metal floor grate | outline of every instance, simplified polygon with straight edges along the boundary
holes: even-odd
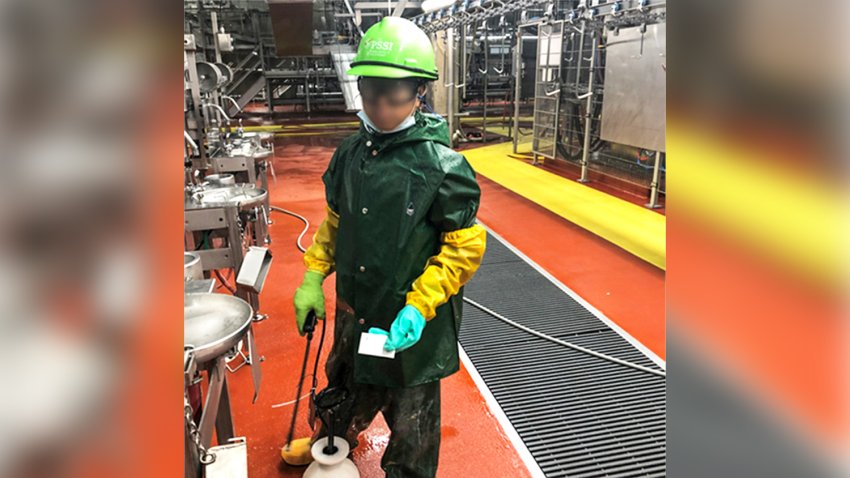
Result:
[[[532,335],[509,325],[468,304],[464,304],[464,317],[459,338],[463,349],[546,477],[665,477],[666,441],[665,378],[589,355]],[[647,367],[659,369],[658,365],[491,234],[488,239],[484,261],[473,280],[465,288],[465,296],[510,319],[553,337]]]

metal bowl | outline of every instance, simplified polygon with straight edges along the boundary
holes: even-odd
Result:
[[[188,281],[191,280],[203,280],[203,272],[200,255],[192,252],[184,252],[184,280]]]
[[[218,187],[235,186],[236,184],[234,175],[226,173],[224,174],[211,174],[206,176],[204,180],[208,182],[211,187]]]
[[[243,300],[230,295],[220,294],[193,293],[184,295],[184,346],[193,347],[196,363],[204,363],[224,354],[237,345],[250,326],[253,316],[253,311],[250,305]]]
[[[252,207],[260,205],[264,202],[268,195],[266,190],[249,184],[240,184],[240,185],[209,189],[197,192],[192,197],[193,201],[203,207],[221,207],[229,205],[235,205],[239,207]]]

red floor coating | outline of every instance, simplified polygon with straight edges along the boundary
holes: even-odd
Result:
[[[482,200],[478,216],[480,220],[570,288],[660,357],[665,359],[665,275],[663,271],[551,212],[479,175],[478,179],[482,189]]]
[[[711,366],[717,366],[736,388],[741,387],[765,404],[764,408],[801,427],[803,438],[814,438],[818,446],[845,457],[850,437],[850,421],[848,377],[846,299],[842,292],[825,290],[796,276],[796,272],[789,270],[721,233],[693,218],[683,208],[669,228],[671,267],[670,297],[671,321],[699,359]]]
[[[261,300],[261,310],[269,315],[269,319],[255,325],[258,349],[265,359],[262,364],[263,378],[260,395],[256,404],[251,404],[252,390],[249,370],[243,369],[229,376],[236,435],[247,436],[249,451],[249,475],[255,478],[284,476],[295,477],[303,474],[303,468],[293,468],[280,464],[279,449],[284,443],[292,406],[272,408],[276,404],[293,401],[305,341],[295,331],[291,299],[304,271],[300,255],[293,242],[303,226],[297,219],[274,212],[272,229],[274,261]],[[480,394],[466,371],[462,370],[442,383],[442,441],[439,476],[443,478],[474,476],[521,478],[529,475],[518,455],[485,405]],[[290,138],[278,144],[276,166],[279,182],[271,187],[271,203],[306,216],[311,222],[311,228],[303,243],[309,245],[311,236],[324,215],[324,198],[320,177],[328,162],[338,138],[324,136]],[[379,464],[389,433],[382,418],[378,417],[361,438],[361,445],[354,453],[354,459],[364,478],[383,476]],[[295,436],[305,436],[310,432],[305,419],[300,419]],[[334,303],[334,293],[329,280],[325,287],[328,304]],[[328,323],[328,338],[332,335],[332,316]],[[306,400],[299,413],[306,417]],[[325,381],[320,372],[320,389]],[[331,347],[325,343],[325,354]]]

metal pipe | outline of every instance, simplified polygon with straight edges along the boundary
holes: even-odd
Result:
[[[457,55],[459,60],[457,63],[458,69],[456,76],[462,81],[457,87],[458,89],[463,88],[460,93],[461,97],[467,97],[467,76],[468,66],[467,43],[466,35],[467,31],[467,25],[463,25],[459,28],[458,51]]]
[[[519,127],[520,106],[521,86],[521,80],[522,50],[523,46],[522,29],[518,27],[517,32],[517,45],[515,50],[514,79],[515,77],[514,100],[513,134],[513,153],[516,154],[518,149]]]
[[[306,102],[306,112],[309,117],[311,110],[310,100],[309,87],[309,80],[310,72],[309,68],[306,72],[305,77],[304,89]]]
[[[520,29],[522,28],[541,25],[541,24],[545,22],[541,19],[539,20],[529,21],[529,22],[517,24],[517,28]]]
[[[330,94],[311,99],[311,109],[319,105],[343,104],[344,100],[341,95],[333,96]],[[277,106],[282,105],[304,105],[304,98],[300,96],[296,98],[275,99],[273,104]]]
[[[212,103],[208,103],[204,104],[204,106],[209,108],[213,108],[219,111],[224,118],[228,123],[232,120],[231,119],[226,113],[222,107],[216,104]]]
[[[190,145],[195,152],[198,153],[200,152],[199,148],[197,144],[185,129],[184,132],[184,137],[185,139]]]
[[[211,24],[211,28],[213,32],[213,40],[215,60],[216,63],[221,63],[222,59],[218,33],[219,31],[217,15],[217,11],[211,11],[210,14]]]
[[[356,19],[356,16],[354,11],[349,0],[342,0],[347,10],[351,20],[360,36],[361,38],[364,33]]]
[[[584,41],[586,26],[583,21],[581,27],[580,38],[578,48],[578,58],[576,62],[576,69],[575,88],[577,93],[579,87],[580,80],[581,64],[583,55]]]
[[[588,182],[588,162],[589,156],[590,138],[592,126],[592,116],[591,112],[594,95],[593,91],[595,75],[593,69],[595,66],[597,44],[595,32],[591,32],[591,56],[589,68],[589,76],[586,108],[585,117],[585,126],[581,166],[581,176],[578,181],[583,183]]]
[[[660,171],[660,164],[661,160],[662,152],[658,151],[656,154],[654,166],[653,171],[653,176],[651,184],[651,191],[650,202],[646,206],[651,209],[657,208],[658,206],[657,202],[658,198],[659,187]]]
[[[237,102],[236,103],[235,99],[228,95],[222,95],[222,99],[227,100],[228,100],[233,104],[236,109],[236,113],[237,112],[241,111],[241,109]]]
[[[483,83],[483,102],[482,125],[482,141],[486,141],[487,112],[488,96],[487,97],[489,80],[489,46],[488,35],[484,34],[484,61],[485,63]],[[486,19],[483,23],[486,32],[487,30],[487,23]]]
[[[449,58],[448,53],[450,48],[448,44],[448,33],[444,36],[443,63],[444,67],[449,73]],[[450,77],[448,73],[447,74],[448,82],[443,82],[443,87],[448,88],[454,86],[453,78]],[[448,112],[448,106],[447,109]]]
[[[447,59],[446,63],[447,75],[450,84],[454,84],[455,80],[454,63],[454,28],[446,29],[446,38],[444,46],[446,50]],[[455,130],[454,95],[456,89],[450,87],[446,89],[447,107],[446,113],[450,137],[453,141]]]

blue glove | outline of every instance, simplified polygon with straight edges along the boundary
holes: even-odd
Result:
[[[378,328],[369,328],[369,333],[384,335],[389,336],[383,348],[388,351],[402,351],[411,347],[419,341],[423,330],[427,322],[418,309],[411,305],[406,305],[399,313],[391,325],[389,332]]]

